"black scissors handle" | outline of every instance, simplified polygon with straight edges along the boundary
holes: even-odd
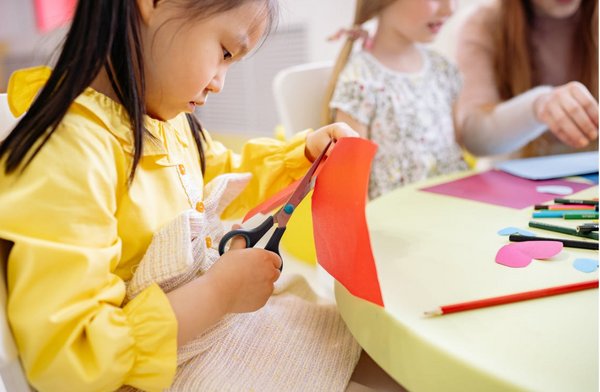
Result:
[[[273,217],[269,216],[260,226],[252,229],[238,229],[230,231],[223,236],[219,243],[219,254],[222,255],[225,253],[225,245],[236,236],[242,236],[246,241],[246,248],[254,247],[263,236],[270,230],[274,223]],[[285,231],[286,227],[277,227],[264,249],[275,253],[282,259],[282,263],[280,270],[281,272],[283,265],[283,261],[279,252],[279,243]]]

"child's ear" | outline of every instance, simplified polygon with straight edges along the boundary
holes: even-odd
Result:
[[[149,22],[155,10],[157,4],[160,0],[137,0],[139,10],[142,21],[147,25]]]

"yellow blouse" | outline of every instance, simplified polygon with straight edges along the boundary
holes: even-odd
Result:
[[[0,246],[1,259],[8,264],[8,316],[27,375],[32,385],[41,391],[111,391],[124,384],[150,391],[159,391],[169,386],[176,370],[176,343],[177,323],[167,298],[157,285],[151,286],[121,309],[125,291],[124,281],[129,280],[151,241],[152,235],[186,209],[192,208],[178,173],[182,170],[192,174],[200,188],[218,175],[229,172],[251,172],[255,175],[247,188],[224,213],[224,217],[238,216],[303,175],[310,164],[304,154],[306,132],[298,134],[287,143],[265,138],[247,142],[240,157],[207,137],[205,149],[207,167],[204,177],[201,172],[198,153],[184,114],[165,122],[146,117],[146,127],[155,140],[147,139],[134,181],[128,188],[127,182],[132,158],[132,133],[123,107],[89,87],[75,101],[51,138],[23,173],[6,175],[0,170]],[[16,72],[10,80],[9,95],[11,109],[17,116],[28,108],[38,90],[47,81],[50,71],[41,67]]]

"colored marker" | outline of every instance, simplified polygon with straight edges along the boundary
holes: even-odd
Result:
[[[537,204],[535,205],[534,206],[534,210],[547,210],[549,209],[549,205]]]
[[[600,201],[596,200],[589,200],[575,199],[571,199],[555,198],[554,201],[555,203],[566,204],[577,204],[594,205],[598,205]]]
[[[572,219],[570,220],[579,219],[598,219],[599,217],[599,213],[597,212],[593,212],[595,213],[564,213],[563,218],[566,219]]]
[[[509,235],[509,240],[514,242],[537,241],[550,241],[561,242],[564,247],[569,247],[573,248],[586,249],[598,250],[600,245],[596,242],[592,242],[571,240],[567,240],[555,238],[535,237],[531,236],[517,235]]]
[[[590,210],[594,211],[597,206],[590,205],[576,204],[570,205],[556,204],[554,205],[550,205],[548,206],[548,210],[576,210],[580,209],[581,210]]]
[[[576,231],[579,233],[590,233],[594,231],[598,231],[599,229],[599,224],[597,223],[587,223],[579,226],[577,226]]]
[[[599,240],[599,236],[598,233],[586,232],[582,232],[578,230],[566,227],[548,224],[542,222],[530,221],[529,224],[530,227],[538,228],[544,230],[566,234],[576,236],[597,240]]]
[[[592,214],[595,212],[588,210],[574,210],[564,211],[558,210],[554,211],[548,210],[542,210],[537,212],[533,212],[532,215],[535,218],[563,218],[565,214],[569,213],[570,214]]]

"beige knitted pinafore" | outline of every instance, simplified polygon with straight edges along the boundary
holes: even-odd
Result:
[[[198,391],[248,391],[265,392],[304,391],[344,391],[358,360],[361,349],[346,327],[334,304],[324,303],[311,289],[303,277],[284,273],[275,285],[275,291],[264,307],[256,312],[227,315],[210,329],[178,350],[178,366],[174,381],[168,391],[194,392]],[[250,179],[249,174],[225,174],[205,186],[203,202],[205,209],[203,213],[191,209],[183,212],[173,221],[154,235],[152,242],[127,287],[127,303],[152,283],[158,283],[166,293],[205,273],[218,258],[218,243],[223,234],[223,228],[219,217],[227,205],[238,196]],[[191,189],[188,193],[192,206],[199,200],[198,193]],[[118,391],[134,391],[129,387],[123,387]]]

